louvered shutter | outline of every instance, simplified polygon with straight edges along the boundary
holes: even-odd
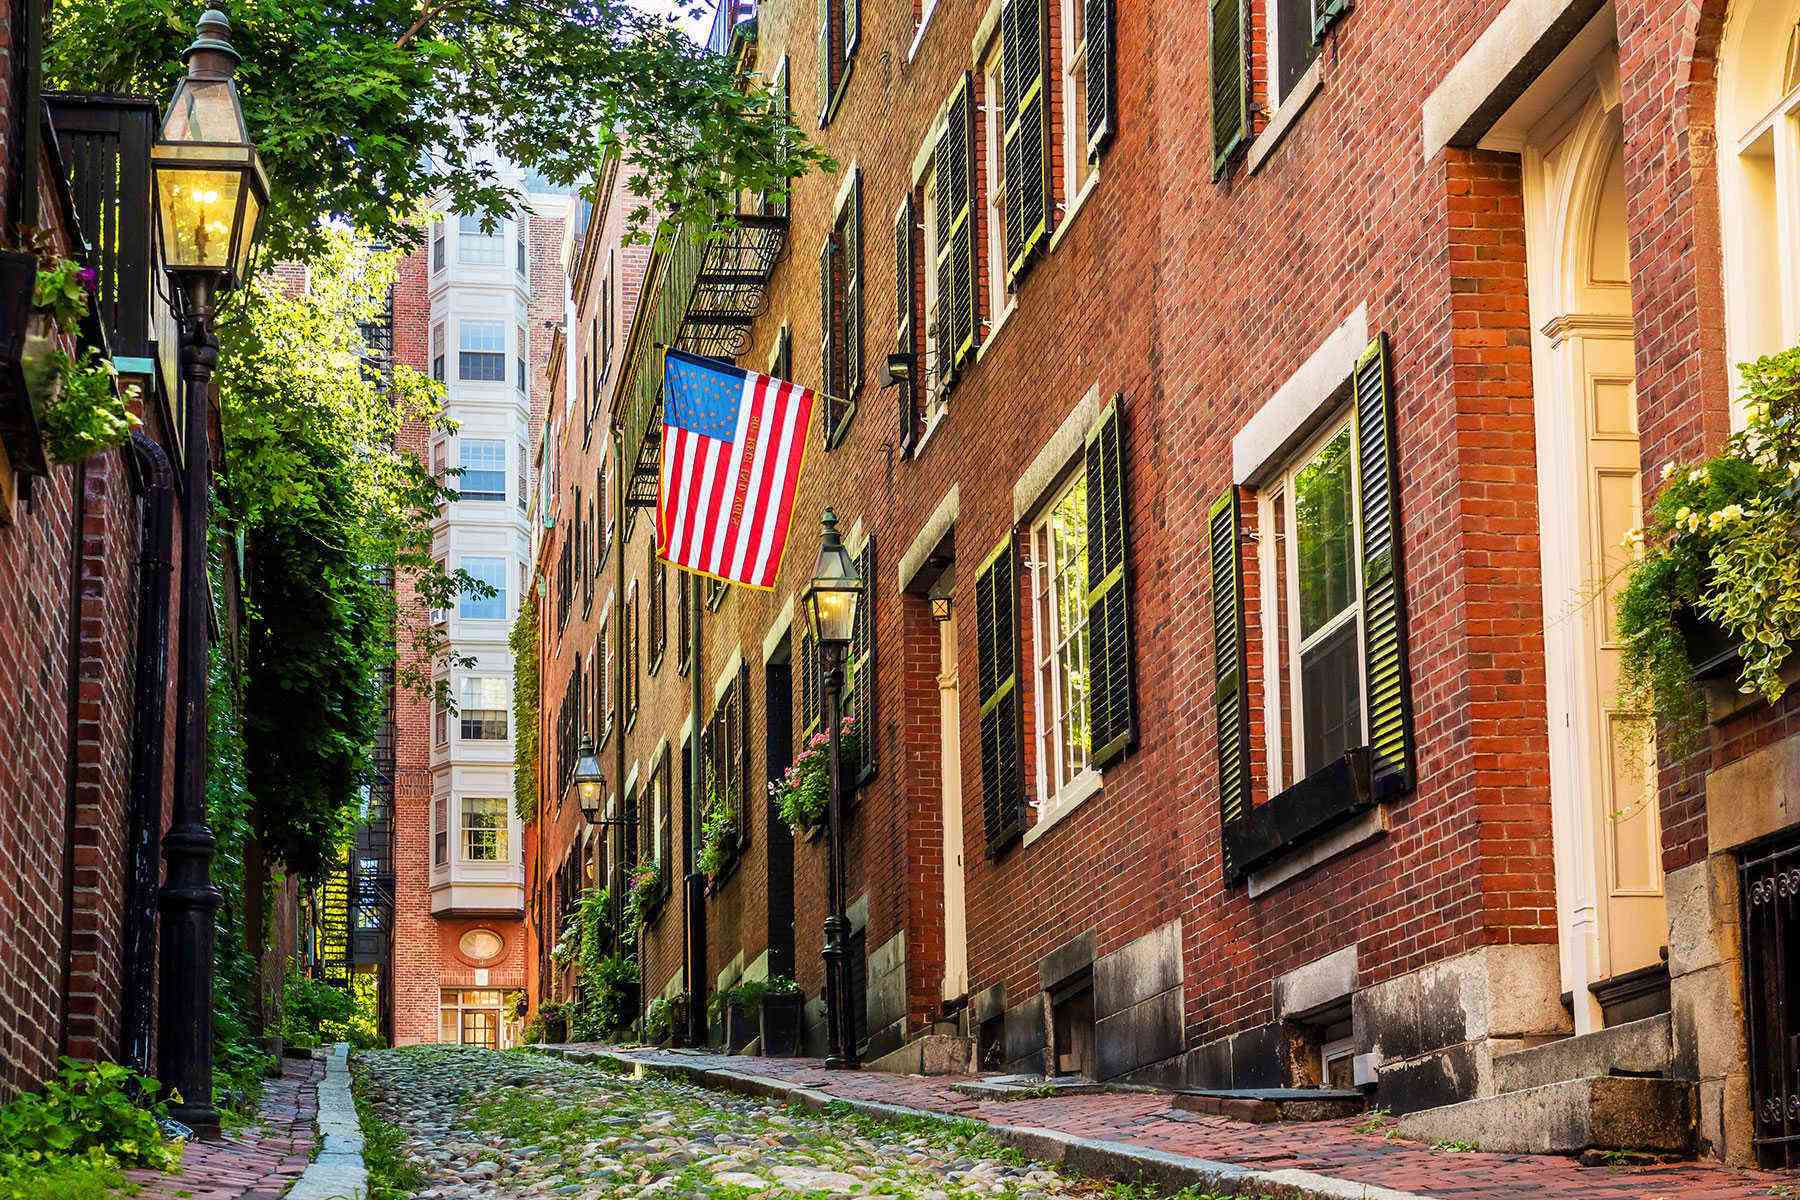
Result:
[[[1214,650],[1216,741],[1220,795],[1221,829],[1246,815],[1251,800],[1248,723],[1248,685],[1245,660],[1242,582],[1237,540],[1240,516],[1237,489],[1229,488],[1213,505],[1209,513],[1212,613]],[[1226,880],[1235,880],[1238,870],[1228,857],[1224,864]],[[1227,842],[1222,842],[1222,855],[1228,855]]]
[[[1047,24],[1043,0],[1007,0],[1001,14],[1005,180],[1006,189],[1008,280],[1014,283],[1048,231],[1049,159],[1045,149],[1046,119]]]
[[[844,295],[843,315],[844,400],[849,401],[858,395],[862,379],[862,292],[861,288],[862,260],[862,176],[857,172],[853,177],[843,224],[843,245]]]
[[[876,694],[875,659],[875,595],[874,546],[872,538],[857,557],[856,566],[864,582],[864,592],[857,608],[850,652],[852,680],[854,688],[850,710],[858,731],[858,754],[855,777],[859,785],[872,778],[876,768],[877,731],[875,722]]]
[[[941,328],[932,332],[939,338],[937,371],[952,376],[969,358],[975,346],[977,313],[973,203],[972,80],[966,73],[946,109],[944,125],[934,156],[937,185],[937,235],[936,260],[939,312],[933,315]]]
[[[1113,0],[1083,0],[1087,129],[1087,153],[1090,160],[1096,160],[1113,133],[1115,111],[1113,11]]]
[[[821,695],[819,658],[815,641],[809,633],[803,635],[801,640],[799,670],[801,682],[802,733],[808,737],[815,733],[820,722]]]
[[[748,706],[749,700],[749,668],[747,663],[741,663],[739,675],[735,684],[736,694],[731,707],[731,723],[732,751],[735,757],[735,776],[731,782],[735,789],[734,800],[734,819],[739,850],[748,845],[750,830],[748,806],[749,782]]]
[[[981,755],[986,853],[995,858],[1023,834],[1025,823],[1025,799],[1022,748],[1022,715],[1018,684],[1017,590],[1018,568],[1015,540],[1011,531],[979,571],[976,586]]]
[[[1377,796],[1385,797],[1412,789],[1415,776],[1414,743],[1410,705],[1405,602],[1398,495],[1399,477],[1394,437],[1396,425],[1387,339],[1384,333],[1371,342],[1358,360],[1353,377],[1360,476],[1361,544],[1363,587],[1363,649],[1370,743],[1376,754],[1372,780]]]
[[[818,19],[819,104],[819,125],[822,129],[828,123],[835,80],[832,55],[832,0],[820,0]]]
[[[896,382],[898,413],[897,421],[899,453],[903,459],[910,456],[916,443],[918,424],[915,377],[921,373],[916,367],[922,360],[916,351],[914,305],[914,199],[909,190],[904,196],[895,217],[894,234],[896,301],[895,352],[914,355],[915,369]]]
[[[1249,74],[1246,47],[1244,0],[1211,0],[1211,71],[1214,178],[1222,173],[1231,155],[1247,136],[1249,121]]]
[[[820,390],[825,416],[824,427],[828,436],[834,426],[835,364],[834,360],[835,338],[832,235],[828,234],[821,247],[819,264],[821,289],[820,340],[821,361]]]
[[[1085,458],[1087,497],[1087,596],[1091,765],[1099,770],[1119,758],[1136,739],[1133,694],[1133,655],[1127,563],[1128,523],[1122,421],[1116,397],[1087,436]]]

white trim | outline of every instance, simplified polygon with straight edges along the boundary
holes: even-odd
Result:
[[[948,415],[948,403],[946,402],[932,412],[926,421],[926,425],[913,449],[911,456],[916,462],[940,426],[944,424]],[[979,349],[977,354],[979,362]]]
[[[743,656],[741,648],[734,648],[715,682],[713,692],[713,704],[717,705],[731,685],[737,679],[743,665]]]
[[[1075,405],[1019,477],[1012,490],[1013,521],[1019,523],[1035,510],[1062,476],[1065,469],[1081,452],[1085,445],[1087,432],[1100,414],[1100,390],[1095,383]]]
[[[1367,304],[1360,304],[1321,344],[1298,370],[1266,401],[1232,440],[1233,482],[1240,485],[1256,485],[1284,463],[1295,447],[1329,414],[1333,401],[1369,340]]]
[[[862,518],[860,514],[851,527],[849,532],[844,539],[845,548],[853,559],[860,554],[867,544],[868,535]]]
[[[960,484],[953,484],[944,495],[898,562],[897,569],[898,592],[905,593],[931,553],[958,520]]]
[[[635,789],[639,777],[641,761],[634,761],[626,776],[622,790],[623,793],[629,793]]]
[[[906,61],[909,65],[914,61],[937,8],[938,0],[925,0],[923,11],[906,53]]]
[[[845,173],[834,203],[832,211],[834,216],[841,215],[860,176],[860,167],[857,161],[853,161]]]
[[[987,46],[996,34],[999,24],[1003,5],[1002,0],[991,0],[976,26],[975,32],[971,40],[971,59],[978,62]]]
[[[1088,198],[1094,191],[1100,179],[1101,169],[1099,165],[1094,165],[1091,170],[1087,179],[1073,201],[1065,207],[1060,220],[1050,239],[1046,253],[1054,253],[1077,214],[1082,210]],[[998,330],[1005,320],[1004,315],[999,325],[996,325],[990,335]],[[1009,304],[1006,316],[1009,316],[1016,304]]]
[[[1024,833],[1022,845],[1029,846],[1072,813],[1089,799],[1103,791],[1101,771],[1090,767],[1070,782],[1056,804],[1041,813],[1037,822]]]
[[[669,745],[669,740],[666,734],[658,740],[650,754],[649,758],[652,763],[657,762]]]
[[[991,324],[975,352],[976,362],[982,362],[998,335],[1008,324],[1012,316],[1019,309],[1016,299],[1009,298],[997,321]],[[941,417],[948,408],[948,401],[938,409],[936,416]],[[922,437],[919,445],[915,450],[915,458],[925,442]],[[936,427],[935,418],[927,432]]]
[[[1323,82],[1319,58],[1315,56],[1308,68],[1281,102],[1262,132],[1253,142],[1248,152],[1247,172],[1254,175],[1267,159],[1320,89]]]
[[[795,597],[790,594],[765,635],[762,646],[762,663],[767,666],[780,643],[788,634],[791,628],[795,612]]]
[[[1421,107],[1423,159],[1430,161],[1465,130],[1509,85],[1515,74],[1547,43],[1571,10],[1588,7],[1590,0],[1509,0],[1464,55],[1447,71]]]

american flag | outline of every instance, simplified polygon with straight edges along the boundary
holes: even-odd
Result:
[[[668,563],[730,582],[766,589],[774,587],[788,534],[796,484],[806,447],[814,393],[796,384],[672,349],[666,351],[660,482],[657,529],[660,556]]]

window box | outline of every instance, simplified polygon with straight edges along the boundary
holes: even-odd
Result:
[[[800,1049],[805,996],[798,992],[779,994],[766,992],[762,997],[759,1017],[761,1054],[770,1057],[791,1057],[797,1055]]]
[[[1686,644],[1692,679],[1698,683],[1728,681],[1737,677],[1742,667],[1742,660],[1736,640],[1723,625],[1688,608],[1680,608],[1676,616],[1676,623]]]
[[[1400,792],[1400,776],[1389,775],[1378,784],[1373,780],[1374,750],[1365,746],[1354,748],[1261,805],[1251,806],[1244,815],[1224,824],[1222,834],[1234,882],[1256,868],[1328,833]]]

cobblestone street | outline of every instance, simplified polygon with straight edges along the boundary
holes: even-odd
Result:
[[[638,1079],[532,1054],[432,1048],[364,1054],[355,1061],[362,1089],[378,1116],[404,1135],[402,1155],[426,1175],[413,1194],[419,1200],[565,1196],[583,1200],[605,1197],[736,1198],[762,1193],[792,1196],[901,1196],[929,1200],[970,1200],[987,1195],[1026,1200],[1095,1195],[1099,1184],[1036,1166],[988,1137],[976,1123],[879,1122],[848,1114],[814,1114],[664,1079]]]

